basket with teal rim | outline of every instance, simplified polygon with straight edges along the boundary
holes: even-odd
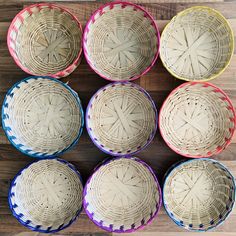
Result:
[[[234,37],[233,32],[228,22],[222,14],[211,8],[203,6],[196,6],[187,9],[177,14],[167,25],[161,35],[160,48],[160,57],[163,63],[163,64],[170,73],[177,78],[188,81],[207,81],[215,78],[221,74],[228,66],[234,51]]]
[[[163,188],[163,203],[167,213],[176,224],[188,230],[195,231],[207,231],[214,228],[223,223],[232,211],[235,203],[235,183],[234,178],[228,169],[220,163],[214,160],[206,158],[195,159],[184,162],[178,163],[168,171],[165,177]]]
[[[8,91],[2,106],[2,126],[11,144],[24,154],[34,157],[40,158],[53,157],[64,152],[76,144],[82,132],[84,122],[82,106],[78,94],[67,85],[57,80],[50,77],[38,77],[29,77],[17,83]]]
[[[82,180],[80,174],[73,165],[62,159],[44,159],[30,164],[21,170],[14,178],[10,186],[8,199],[10,208],[14,217],[24,226],[31,230],[46,233],[50,233],[57,232],[67,227],[75,221],[82,209],[82,195],[83,189]]]

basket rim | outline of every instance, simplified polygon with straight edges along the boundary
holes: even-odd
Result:
[[[11,145],[24,154],[31,157],[41,159],[55,158],[55,156],[59,155],[73,148],[78,142],[82,134],[84,126],[84,114],[80,99],[77,93],[71,88],[66,84],[54,78],[47,76],[31,76],[19,81],[12,86],[7,92],[4,98],[1,111],[2,111],[1,115],[2,125],[3,130],[9,141]],[[5,114],[4,110],[7,98],[11,93],[13,89],[17,87],[21,83],[31,79],[39,79],[39,78],[52,80],[53,81],[65,87],[72,95],[76,100],[80,110],[81,118],[80,120],[81,124],[77,137],[74,140],[69,146],[62,150],[54,154],[48,155],[41,154],[39,153],[34,154],[30,154],[16,145],[13,141],[12,137],[8,134],[6,125],[5,124],[5,117],[4,119]]]
[[[206,9],[212,12],[216,13],[216,15],[220,16],[228,27],[229,27],[231,39],[232,39],[230,44],[231,50],[231,54],[224,68],[221,69],[217,74],[213,75],[206,79],[199,80],[199,82],[206,82],[214,79],[221,75],[227,68],[229,65],[234,54],[235,43],[234,38],[234,33],[232,28],[228,21],[223,14],[213,8],[206,6],[202,6],[198,5],[200,6],[195,6],[187,8],[183,10],[178,13],[173,17],[171,19],[166,25],[163,30],[161,34],[161,35],[167,31],[167,29],[169,26],[175,19],[176,18],[183,15],[188,11],[196,9]],[[169,69],[162,56],[160,52],[160,58],[163,65],[168,72],[173,76],[178,79],[185,81],[194,82],[194,80],[189,79],[182,77],[178,75],[170,69]],[[161,46],[162,37],[160,37],[160,44]],[[160,50],[161,52],[161,48],[160,46]]]
[[[104,4],[94,11],[87,22],[83,32],[82,41],[83,49],[85,58],[91,69],[101,77],[109,81],[123,82],[136,80],[137,79],[146,74],[154,65],[158,57],[158,56],[160,49],[160,32],[153,16],[146,10],[142,7],[139,5],[130,2],[122,1],[113,1],[115,2],[111,2]],[[134,76],[127,80],[120,80],[118,81],[108,77],[104,75],[95,68],[91,62],[90,64],[89,56],[87,52],[87,48],[86,43],[87,40],[85,35],[89,32],[89,24],[94,21],[95,17],[96,14],[103,11],[104,8],[108,6],[115,6],[113,5],[133,6],[133,7],[142,11],[146,14],[153,24],[154,29],[155,27],[157,42],[157,50],[152,61],[150,65],[138,75]]]
[[[208,82],[197,82],[189,81],[191,82],[187,82],[183,83],[171,91],[164,101],[160,109],[159,114],[159,127],[160,133],[167,146],[175,152],[180,155],[189,158],[204,158],[210,157],[213,155],[215,155],[221,153],[224,149],[228,147],[228,146],[232,141],[233,136],[235,132],[236,126],[236,113],[233,105],[230,99],[226,93],[220,88]],[[161,117],[163,109],[171,95],[181,88],[190,85],[194,85],[197,84],[201,84],[205,85],[210,86],[218,90],[224,96],[226,100],[229,104],[232,110],[233,114],[234,121],[232,121],[234,125],[233,130],[229,139],[225,146],[217,150],[213,153],[211,153],[204,155],[197,155],[185,154],[178,150],[174,145],[170,144],[168,140],[163,133],[163,131],[161,127]]]
[[[18,17],[24,13],[26,11],[34,7],[39,7],[46,6],[49,8],[58,8],[62,11],[68,13],[77,24],[81,32],[81,36],[84,34],[83,33],[82,26],[80,22],[76,16],[70,12],[67,8],[50,3],[37,3],[28,6],[16,14],[11,23],[8,29],[7,36],[7,43],[8,49],[12,58],[13,58],[18,67],[19,67],[28,74],[36,76],[40,76],[40,74],[35,74],[33,73],[20,62],[20,60],[14,56],[14,50],[11,48],[10,43],[11,42],[10,38],[10,34],[14,27],[14,24]],[[77,57],[75,58],[73,62],[64,69],[53,74],[47,73],[49,74],[43,75],[45,76],[49,76],[54,78],[58,78],[65,77],[60,74],[63,74],[67,72],[72,73],[74,69],[72,68],[75,64],[76,68],[80,60],[82,55],[82,36],[80,42],[80,50]]]
[[[11,182],[10,185],[8,192],[8,204],[13,216],[17,219],[17,221],[25,227],[33,231],[39,232],[42,233],[52,233],[60,231],[68,227],[74,222],[76,221],[83,209],[83,199],[82,202],[81,207],[73,220],[72,219],[69,223],[62,227],[57,229],[51,230],[41,230],[34,227],[30,226],[23,221],[16,213],[11,202],[11,191],[14,186],[14,183],[17,178],[21,175],[24,170],[25,170],[30,166],[35,163],[46,160],[53,160],[57,161],[66,165],[75,173],[76,173],[79,178],[81,182],[82,188],[84,184],[80,172],[78,171],[74,165],[67,161],[63,159],[55,157],[56,158],[50,159],[52,158],[46,158],[41,160],[37,160],[28,164],[19,171],[18,172],[14,177]],[[82,189],[82,197],[83,195],[83,187]]]
[[[197,232],[205,232],[216,228],[222,224],[230,215],[231,214],[234,207],[235,207],[236,193],[236,183],[234,177],[231,172],[225,165],[220,162],[210,158],[203,158],[199,159],[193,159],[181,161],[174,164],[168,169],[164,176],[164,179],[162,191],[162,200],[164,208],[167,214],[174,223],[180,227],[184,228],[190,231]],[[232,208],[230,210],[226,215],[224,219],[223,218],[219,220],[217,224],[215,226],[211,226],[206,229],[193,229],[185,225],[180,224],[172,215],[171,217],[170,211],[166,208],[168,208],[166,204],[165,205],[164,189],[166,185],[166,182],[171,173],[177,168],[179,168],[184,164],[196,161],[202,161],[200,160],[206,161],[213,162],[211,163],[216,163],[223,168],[223,169],[227,171],[227,172],[230,176],[233,183],[234,191],[234,195]]]
[[[86,109],[85,116],[86,129],[92,141],[98,149],[99,149],[105,153],[110,155],[113,156],[119,157],[126,156],[131,156],[140,152],[146,148],[153,140],[157,131],[159,119],[158,118],[158,114],[156,106],[154,101],[146,90],[140,86],[134,83],[128,81],[125,81],[121,82],[116,82],[110,83],[108,84],[96,91],[94,95],[90,99]],[[113,87],[111,86],[116,85],[118,84],[123,85],[128,85],[136,88],[145,94],[149,101],[150,101],[155,114],[155,125],[154,130],[151,135],[149,139],[142,148],[136,150],[136,151],[124,154],[125,153],[115,153],[108,150],[105,150],[105,146],[104,149],[101,145],[101,144],[94,140],[94,137],[91,130],[90,130],[88,126],[88,122],[89,118],[88,119],[89,113],[89,111],[95,97],[101,92],[109,87]]]
[[[160,185],[152,167],[142,160],[137,157],[131,156],[124,156],[120,157],[117,157],[103,160],[100,165],[96,167],[94,171],[85,184],[83,191],[83,207],[87,215],[92,222],[99,227],[109,232],[122,233],[131,233],[144,228],[148,225],[151,224],[155,217],[157,216],[160,209],[162,205],[162,193]],[[87,189],[89,184],[91,180],[94,176],[103,166],[120,159],[130,159],[137,162],[141,164],[148,169],[153,177],[158,189],[159,197],[158,206],[156,210],[150,219],[143,225],[138,226],[137,228],[124,230],[112,230],[111,228],[104,226],[99,222],[93,219],[93,214],[88,211],[87,207],[87,203],[85,199],[85,197],[87,194]]]

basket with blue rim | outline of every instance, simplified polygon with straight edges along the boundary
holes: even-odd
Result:
[[[83,189],[82,180],[80,174],[73,165],[62,159],[43,159],[45,160],[40,160],[29,165],[24,168],[16,175],[11,184],[8,199],[10,208],[13,214],[21,224],[34,231],[49,233],[56,232],[69,226],[78,216],[82,209],[82,193]]]
[[[223,223],[233,209],[235,201],[235,183],[233,177],[227,168],[217,161],[210,159],[205,158],[201,159],[196,159],[178,163],[170,169],[166,175],[163,188],[163,203],[168,215],[178,225],[192,231],[206,231],[214,228]]]
[[[69,86],[57,80],[50,77],[36,76],[31,76],[15,84],[8,92],[3,103],[2,110],[2,122],[3,128],[11,144],[23,153],[33,157],[42,158],[53,157],[64,152],[76,144],[82,132],[84,122],[82,106],[79,98],[76,92],[72,90]]]

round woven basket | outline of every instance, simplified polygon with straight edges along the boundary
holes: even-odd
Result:
[[[12,182],[9,192],[9,205],[13,214],[20,223],[32,230],[45,233],[50,233],[59,231],[69,226],[76,218],[82,210],[82,197],[83,187],[81,177],[79,173],[73,165],[61,159],[47,159],[45,160],[41,160],[33,163],[21,170],[16,176]]]
[[[15,84],[8,92],[3,103],[2,112],[2,126],[9,140],[17,149],[25,154],[35,157],[42,158],[55,156],[64,152],[76,144],[82,132],[84,120],[82,107],[78,95],[67,85],[57,80],[50,77],[36,77],[29,77]]]
[[[171,219],[178,225],[189,230],[200,231],[206,231],[215,227],[225,221],[225,220],[232,210],[235,202],[235,185],[234,178],[228,170],[220,163],[210,159],[204,158],[202,159],[198,159],[190,160],[186,162],[178,164],[170,170],[165,179],[163,190],[163,202],[166,210]]]
[[[161,191],[157,179],[152,170],[146,163],[136,158],[130,158],[123,157],[110,160],[99,166],[87,182],[84,191],[83,205],[86,212],[90,219],[97,225],[103,229],[112,232],[132,232],[150,223],[157,214],[161,205]]]
[[[144,89],[135,84],[127,82],[118,82],[109,84],[97,91],[88,104],[86,115],[86,122],[87,130],[92,140],[97,147],[108,154],[118,156],[134,154],[146,147],[152,140],[156,132],[157,126],[157,113],[155,105],[150,96]]]
[[[68,10],[51,4],[37,4],[27,7],[15,16],[9,28],[7,40],[10,53],[19,67],[27,73],[35,75],[46,75],[57,78],[63,77],[68,75],[75,70],[75,68],[79,65],[81,58],[80,58],[82,50],[82,28],[76,17],[71,14]]]
[[[225,70],[229,63],[234,51],[234,39],[233,32],[225,17],[215,10],[208,7],[196,6],[198,7],[192,7],[181,12],[175,16],[165,28],[161,36],[160,55],[163,64],[172,75],[180,79],[188,81],[205,81],[213,79],[221,74]]]
[[[218,153],[227,147],[231,140],[235,129],[235,112],[232,103],[223,91],[211,84],[202,82],[188,82],[181,85],[171,92],[170,94],[163,104],[159,116],[159,124],[161,135],[169,147],[179,154],[188,157],[192,157],[196,158],[201,157],[208,157]]]
[[[151,15],[141,7],[127,2],[111,2],[101,7],[92,15],[85,28],[83,38],[83,43],[84,53],[88,63],[94,71],[102,77],[109,80],[116,81],[128,81],[136,79],[148,72],[155,62],[157,58],[159,50],[159,32],[154,20]]]

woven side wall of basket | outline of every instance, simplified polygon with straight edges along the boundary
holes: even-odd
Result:
[[[32,230],[47,233],[56,232],[69,226],[76,218],[82,209],[82,197],[83,187],[80,175],[73,165],[61,159],[47,159],[35,162],[26,167],[18,173],[12,182],[9,192],[9,204],[13,214],[21,224]]]
[[[157,112],[153,101],[146,91],[137,85],[126,82],[117,82],[108,85],[100,89],[91,99],[87,108],[86,117],[86,124],[89,135],[95,144],[103,151],[111,155],[121,156],[124,155],[130,155],[136,153],[146,147],[152,140],[155,134],[157,126]]]
[[[227,147],[231,140],[235,129],[235,112],[232,103],[223,91],[209,83],[204,83],[188,82],[183,84],[171,92],[170,94],[163,104],[159,116],[159,125],[162,136],[171,149],[184,156],[191,157],[206,157],[211,156],[220,152]]]
[[[181,12],[171,20],[169,24],[165,28],[161,36],[160,56],[163,63],[167,70],[174,76],[180,79],[191,81],[205,81],[210,80],[220,75],[228,65],[233,54],[234,50],[234,38],[232,29],[222,14],[208,7],[197,6],[187,9]]]
[[[14,85],[8,92],[3,103],[2,114],[2,122],[3,128],[10,142],[19,150],[25,154],[35,157],[41,158],[54,156],[65,151],[74,145],[78,140],[82,132],[84,120],[82,107],[78,95],[67,85],[55,79],[48,77],[29,77]]]
[[[99,167],[96,170],[87,183],[84,190],[84,200],[83,204],[86,212],[93,222],[100,227],[108,231],[117,232],[131,232],[143,227],[149,223],[157,214],[161,204],[161,193],[158,182],[152,170],[147,164],[136,158],[126,158],[116,158],[104,163]]]
[[[138,6],[127,2],[117,2],[104,5],[95,12],[87,23],[84,33],[83,42],[84,53],[87,60],[92,69],[102,77],[109,80],[116,81],[126,81],[136,79],[147,72],[153,65],[156,61],[159,49],[159,32],[154,20],[145,10]]]
[[[66,76],[73,72],[80,62],[80,58],[82,50],[82,28],[76,17],[65,9],[51,4],[36,4],[25,8],[25,9],[16,15],[10,26],[8,33],[8,47],[11,54],[17,64],[25,71],[30,74],[37,75],[48,75],[57,78]]]
[[[195,159],[177,165],[170,171],[165,180],[163,190],[163,197],[164,205],[168,214],[176,224],[189,230],[200,231],[206,231],[215,227],[224,222],[232,210],[235,202],[235,185],[234,178],[228,170],[222,164],[210,159]]]

